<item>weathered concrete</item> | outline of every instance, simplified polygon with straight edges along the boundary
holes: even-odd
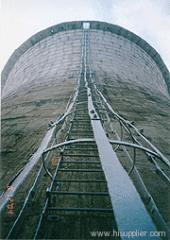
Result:
[[[83,22],[67,22],[46,29],[34,35],[24,43],[14,52],[4,68],[2,72],[2,81],[3,97],[27,81],[32,81],[32,77],[29,75],[34,75],[35,79],[44,75],[45,72],[48,76],[55,73],[60,77],[62,73],[56,70],[65,69],[70,64],[69,70],[78,68],[79,53],[81,42],[81,30]],[[91,42],[91,50],[95,59],[99,58],[98,52],[99,50],[103,57],[99,62],[106,64],[109,59],[108,70],[115,73],[119,72],[126,76],[125,78],[129,81],[143,82],[144,85],[149,81],[145,79],[152,79],[148,82],[152,82],[152,87],[159,88],[161,92],[167,95],[167,91],[170,91],[170,77],[169,72],[158,53],[145,41],[138,36],[129,31],[118,26],[101,22],[96,22],[94,21],[90,23],[92,41]],[[131,67],[131,73],[123,73]],[[40,67],[44,69],[41,73],[37,70]],[[71,57],[74,56],[74,64]],[[104,50],[102,47],[104,43],[105,45]],[[127,69],[125,69],[125,60]],[[96,55],[93,53],[97,50]],[[78,54],[76,60],[75,55]],[[68,58],[68,62],[64,61]],[[147,87],[151,86],[148,83]],[[105,61],[102,60],[106,57]],[[140,70],[139,67],[139,61],[140,63]],[[53,72],[52,69],[56,69]]]
[[[70,33],[64,32],[60,32],[54,36],[48,37],[41,41],[36,44],[23,54],[22,54],[13,67],[10,72],[2,94],[4,96],[8,95],[11,92],[17,91],[18,87],[26,87],[23,85],[32,83],[36,84],[40,81],[52,82],[55,77],[60,81],[64,81],[66,79],[71,78],[78,73],[79,69],[80,61],[81,37],[81,33],[76,30]],[[68,40],[70,34],[74,36],[74,40]]]
[[[90,67],[97,73],[95,74],[101,77],[98,80],[100,85],[104,78],[112,78],[114,77],[122,80],[127,83],[135,83],[139,85],[143,86],[147,88],[151,88],[161,92],[165,95],[168,96],[167,86],[166,83],[162,77],[162,73],[153,59],[142,49],[137,45],[129,40],[121,36],[119,36],[113,33],[100,31],[101,30],[90,30],[90,45],[91,49],[90,56],[92,66]],[[114,80],[113,83],[114,86]]]
[[[55,121],[64,110],[66,106],[71,93],[74,89],[79,78],[82,32],[81,27],[82,22],[77,22],[72,27],[72,23],[61,24],[45,30],[37,34],[22,45],[22,51],[16,51],[9,60],[2,74],[4,83],[6,80],[6,85],[4,89],[2,101],[2,125],[1,188],[1,194],[10,181],[17,172],[24,167],[26,163],[30,159],[30,155],[35,153],[47,131],[49,120]],[[170,113],[170,104],[167,88],[168,80],[165,81],[165,73],[169,76],[165,65],[160,61],[157,63],[159,56],[154,49],[143,40],[134,34],[120,27],[108,24],[97,22],[91,22],[90,37],[90,51],[91,67],[97,86],[101,89],[102,93],[115,111],[129,121],[135,120],[135,125],[138,129],[143,128],[145,136],[169,159],[169,135],[170,127],[169,123]],[[155,172],[148,162],[138,158],[139,171],[149,191],[153,197],[166,223],[170,226],[169,212],[166,210],[169,209],[169,192],[168,188]],[[26,181],[22,195],[22,200],[30,186],[28,182],[33,180],[38,169],[34,168],[28,181]],[[14,208],[14,214],[17,214],[17,204]],[[18,205],[22,203],[18,196],[18,202],[15,200]],[[170,171],[165,168],[167,174]],[[50,32],[52,28],[54,31]]]

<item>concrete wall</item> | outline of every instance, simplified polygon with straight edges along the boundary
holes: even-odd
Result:
[[[168,91],[166,83],[158,66],[151,56],[144,51],[141,47],[137,45],[133,42],[128,39],[111,32],[105,32],[100,30],[96,30],[92,29],[90,32],[90,44],[91,50],[90,55],[91,63],[91,67],[99,77],[97,78],[100,84],[103,84],[103,80],[106,78],[112,78],[112,82],[113,86],[116,79],[120,79],[125,82],[134,83],[153,90],[160,92],[168,97]],[[107,81],[104,82],[107,84]]]
[[[81,51],[82,29],[83,22],[71,22],[69,23],[63,23],[44,30],[34,35],[19,47],[12,55],[2,72],[2,89],[3,87],[2,97],[6,97],[9,93],[13,93],[18,90],[31,84],[37,84],[43,81],[49,82],[58,81],[65,81],[65,79],[70,79],[74,82],[79,71]],[[90,43],[91,51],[90,55],[92,67],[96,75],[96,79],[97,83],[102,84],[104,78],[108,77],[113,79],[113,84],[116,79],[121,79],[126,82],[130,82],[150,88],[154,89],[159,92],[167,96],[170,84],[170,77],[167,69],[158,53],[147,43],[139,37],[132,33],[118,26],[99,22],[90,22]]]
[[[78,68],[77,62],[79,61],[80,57],[81,30],[82,28],[83,22],[79,21],[75,22],[62,23],[48,28],[36,34],[26,41],[17,49],[13,53],[2,71],[1,82],[1,87],[3,90],[3,96],[8,95],[11,91],[15,91],[18,87],[29,81],[35,80],[42,77],[47,79],[56,74],[60,78],[62,74],[61,72],[61,68],[65,71],[64,75],[68,78],[67,71],[74,71],[73,76]],[[126,81],[142,83],[148,87],[150,87],[148,81],[158,90],[167,95],[167,89],[170,95],[170,74],[159,54],[145,41],[138,36],[123,28],[118,26],[101,22],[92,21],[90,22],[91,34],[91,49],[94,55],[97,66],[93,68],[102,66],[103,70],[107,69],[104,65],[110,66],[108,68],[108,72],[112,71],[113,75],[119,73],[124,79]],[[100,64],[97,63],[98,57],[100,58]],[[126,71],[126,74],[120,74]]]
[[[56,121],[66,108],[70,95],[74,89],[79,77],[79,73],[81,50],[82,22],[72,22],[57,25],[44,30],[34,35],[19,47],[12,55],[5,67],[2,73],[2,86],[6,83],[2,100],[1,117],[1,139],[2,179],[0,187],[0,194],[12,179],[25,165],[40,145],[47,131],[49,121]],[[135,122],[135,126],[139,129],[144,129],[145,136],[169,159],[170,155],[169,151],[170,147],[169,141],[170,123],[169,125],[170,111],[169,97],[167,91],[167,87],[169,83],[169,72],[158,54],[152,47],[139,37],[132,33],[118,26],[99,22],[90,22],[91,27],[90,32],[90,51],[91,67],[93,71],[96,84],[100,85],[102,92],[115,111],[127,120]],[[141,162],[140,171],[150,192],[156,194],[157,204],[163,208],[161,213],[165,221],[170,225],[169,214],[164,208],[166,204],[160,204],[159,194],[165,202],[169,202],[167,195],[167,187],[161,179],[154,180],[152,176],[156,174],[152,168],[148,169],[142,159],[137,158],[137,161]],[[148,171],[150,178],[145,178]]]
[[[15,92],[19,87],[24,87],[24,85],[29,83],[36,84],[43,81],[49,82],[58,81],[65,81],[65,79],[75,79],[74,77],[79,74],[80,61],[81,45],[81,41],[82,33],[78,30],[73,30],[69,31],[60,32],[54,35],[47,37],[28,49],[16,62],[12,68],[8,76],[2,95],[5,96],[11,92]]]

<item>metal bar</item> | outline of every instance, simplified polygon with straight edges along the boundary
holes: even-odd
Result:
[[[99,157],[99,155],[85,154],[66,154],[64,153],[61,155],[65,156],[69,156],[72,157],[70,156],[75,157]]]
[[[129,172],[128,175],[130,175],[134,168],[136,160],[136,148],[134,148],[134,159],[132,167]]]
[[[170,237],[170,231],[167,226],[165,222],[159,212],[152,197],[147,190],[144,183],[143,182],[138,171],[134,165],[134,169],[132,173],[134,180],[140,190],[140,195],[143,200],[148,211],[152,217],[152,218],[156,224],[157,228],[161,231],[165,231],[167,235],[167,240],[169,235]],[[123,146],[123,150],[126,156],[128,161],[127,163],[133,164],[133,162],[130,156],[125,147],[126,146]],[[146,153],[155,165],[157,165],[156,161],[154,160],[154,156],[153,156],[148,153]],[[116,136],[119,141],[121,140],[118,134],[115,131],[115,134]],[[152,214],[152,210],[154,209],[154,214]],[[165,183],[169,184],[169,180]],[[136,142],[140,145],[141,145],[138,141]]]
[[[107,209],[93,208],[58,208],[51,207],[47,208],[47,211],[90,211],[105,212],[113,212],[113,209]]]
[[[71,136],[95,136],[93,134],[85,133],[74,133],[70,132],[70,133],[66,135]]]
[[[96,195],[105,196],[105,195],[109,196],[109,193],[107,192],[108,193],[104,192],[71,192],[57,191],[53,191],[49,192],[52,194],[56,194],[71,195]]]
[[[103,183],[107,183],[106,180],[96,180],[90,179],[92,180],[82,179],[78,179],[80,180],[74,179],[56,179],[53,181],[58,182],[88,182]]]
[[[83,135],[85,135],[87,133],[92,133],[92,129],[91,131],[89,131],[85,130],[81,128],[82,129],[78,129],[83,131]],[[74,133],[78,135],[76,130],[70,130],[72,131],[68,134],[74,134]],[[94,134],[90,134],[92,135]]]
[[[101,124],[100,121],[91,121],[94,133],[94,137],[97,145],[100,158],[104,171],[108,185],[108,187],[118,227],[120,231],[127,229],[130,231],[135,228],[146,229],[146,228],[151,231],[157,231],[141,200],[138,193],[129,177],[121,165],[115,153],[112,148]],[[90,88],[87,89],[88,99],[88,109],[90,117],[94,119],[94,113],[96,116],[98,119],[98,115],[93,105],[92,98],[92,94]],[[133,201],[131,200],[133,195]],[[138,218],[138,221],[135,220]],[[145,219],[145,221],[142,220]]]
[[[76,145],[76,147],[79,146],[85,146],[86,148],[86,146],[90,147],[88,146],[92,147],[92,146],[96,147],[96,143],[94,142],[89,142],[91,143],[85,142],[83,143],[78,143],[74,144],[74,143],[69,146],[70,149],[73,149]],[[77,138],[77,140],[78,140],[78,139]]]
[[[75,120],[73,119],[69,122],[73,123],[73,127],[76,127],[81,128],[82,126],[82,125],[86,127],[86,128],[89,127],[91,128],[90,119],[88,121],[84,122],[73,121]]]
[[[105,98],[97,88],[96,89],[97,91],[100,95],[110,111],[119,119],[126,124],[127,124],[134,129],[137,134],[145,140],[145,142],[147,142],[152,148],[160,157],[165,164],[170,167],[170,163],[160,151],[142,134],[140,132],[135,126],[128,121],[124,119],[121,117],[116,113],[115,112]]]
[[[90,124],[90,119],[85,120],[75,119],[70,121],[73,122],[89,122]]]
[[[48,197],[45,204],[45,205],[42,212],[40,216],[40,218],[37,229],[36,228],[36,232],[34,236],[34,240],[37,239],[37,235],[38,235],[41,224],[43,220],[44,215],[48,205]]]
[[[80,106],[80,105],[77,101],[85,101],[87,98],[84,94],[88,89],[88,110],[91,118],[88,122],[92,124],[94,133],[95,140],[97,144],[99,154],[107,181],[112,202],[114,208],[119,230],[123,230],[128,229],[128,232],[133,227],[138,228],[136,219],[141,217],[140,221],[141,225],[138,227],[152,231],[156,230],[141,201],[129,178],[124,170],[119,163],[116,155],[111,146],[112,140],[109,142],[105,135],[104,128],[104,124],[103,127],[99,121],[104,119],[103,113],[100,113],[97,105],[94,107],[92,103],[92,94],[93,96],[93,100],[96,100],[95,96],[96,92],[95,87],[91,79],[91,73],[89,57],[89,34],[84,28],[84,45],[82,48],[81,73],[80,71],[79,85],[77,89],[77,96],[73,105]],[[134,161],[130,173],[134,168],[133,175],[136,170],[135,165],[136,150],[139,149],[147,153],[159,158],[159,154],[136,144],[133,144],[120,141],[114,141],[114,144],[122,145],[123,147],[128,146],[134,148]],[[84,127],[86,124],[85,118],[80,117],[88,115],[82,114],[77,115],[75,110],[75,115],[71,122],[72,129],[67,135],[81,135],[85,136],[87,134],[72,134],[75,132],[73,125],[77,125],[77,130],[82,131],[78,127],[80,125]],[[133,136],[127,125],[127,121],[123,120],[116,115],[113,115],[119,120],[121,127],[121,136],[124,128],[134,140]],[[73,146],[82,145],[75,140],[83,140],[79,139],[69,138],[74,140],[58,144],[53,149],[64,146]],[[85,208],[47,208],[47,212],[51,210],[57,211],[73,211],[73,209],[81,209],[86,212]],[[69,172],[74,171],[82,172],[89,171],[95,171],[92,169],[60,169],[58,164],[58,171],[65,171]],[[86,181],[83,179],[59,179],[58,182],[76,182],[80,183]],[[89,156],[89,154],[67,154],[63,153],[62,155],[72,157],[78,156],[82,157]],[[155,207],[152,213],[154,221],[158,217],[157,212]],[[60,163],[84,163],[80,161],[60,161]],[[69,192],[59,192],[51,191],[50,194],[69,194]],[[71,193],[81,195],[89,194],[88,190],[87,192],[73,192]],[[89,111],[90,107],[95,112],[96,116]],[[44,154],[52,150],[52,147],[43,152]],[[93,144],[94,142],[94,138],[92,141],[87,142]],[[103,97],[98,93],[100,99]],[[88,184],[91,181],[86,179]],[[93,88],[93,92],[89,90]],[[57,182],[57,178],[53,182]],[[84,89],[81,92],[80,89]],[[90,124],[86,125],[90,127]],[[102,172],[102,170],[96,170]]]
[[[48,174],[52,181],[54,180],[52,175],[48,170],[45,163],[44,153],[42,157],[43,159],[43,166],[47,174]]]
[[[125,142],[114,140],[110,140],[108,141],[112,144],[118,144],[126,146],[133,147],[137,148],[141,150],[149,153],[159,158],[160,160],[161,158],[161,156],[156,153],[152,151],[151,150],[139,145],[127,142]],[[47,153],[47,152],[59,147],[66,145],[69,145],[74,143],[87,142],[87,143],[90,142],[94,142],[94,139],[85,138],[83,139],[78,139],[72,140],[65,142],[60,143],[52,147],[45,150],[44,150],[43,154]]]
[[[58,171],[67,172],[103,172],[103,170],[89,169],[58,169]]]
[[[95,142],[94,139],[86,138],[88,139],[77,139],[64,142],[58,144],[52,147],[45,150],[44,151],[43,153],[45,154],[46,153],[49,151],[53,150],[53,149],[61,147],[65,145],[68,145],[76,143],[80,143],[85,142],[83,143]]]
[[[17,190],[22,184],[28,176],[33,168],[38,162],[42,155],[44,150],[46,149],[48,145],[51,140],[52,137],[55,130],[55,127],[49,130],[48,131],[43,139],[43,140],[39,148],[38,149],[31,158],[30,160],[25,166],[23,170],[18,176],[12,183],[11,186],[11,190],[10,192],[11,196],[14,196]],[[9,200],[7,199],[9,199],[7,195],[9,194],[7,190],[2,196],[1,194],[0,203],[0,214],[4,208],[7,204]]]
[[[161,167],[157,168],[159,167],[156,167],[156,172],[166,184],[170,187],[170,180],[166,175],[160,168]]]
[[[86,116],[86,118],[85,119],[89,117],[88,115],[88,111],[87,114],[83,113],[79,114],[81,113],[79,113],[74,116],[78,117],[82,117]],[[78,111],[85,110],[83,109],[79,109],[81,110],[77,110],[76,113]]]
[[[84,118],[76,117],[72,120],[74,120],[77,121],[75,120],[80,121],[90,121],[90,118],[87,117],[87,118],[82,117]]]
[[[161,159],[161,156],[151,150],[140,145],[135,144],[127,142],[117,141],[113,140],[109,140],[110,143],[113,144],[118,144],[130,147],[135,147],[133,148],[139,149],[143,151],[151,154],[155,156],[160,159]]]
[[[101,162],[99,161],[63,161],[60,163],[66,163],[71,164],[69,163],[80,164],[101,164]]]
[[[72,150],[77,151],[98,151],[98,149],[94,149],[90,148],[92,149],[88,148],[90,149],[84,148],[73,148],[72,147],[64,149],[67,151],[67,150],[72,151]]]
[[[167,176],[162,170],[156,162],[154,158],[154,156],[148,154],[149,160],[151,162],[155,165],[156,169],[156,172],[167,185],[170,186],[170,180]]]
[[[26,198],[23,206],[19,214],[8,235],[6,239],[16,238],[15,237],[16,235],[20,228],[21,228],[23,220],[26,218],[26,215],[29,209],[29,207],[31,203],[36,191],[38,187],[44,171],[43,165],[41,165],[41,167],[37,176],[36,180],[34,182],[33,186],[30,190]],[[51,157],[52,152],[48,152],[51,154],[47,154],[47,156],[45,160],[46,165],[47,164]],[[53,142],[52,145],[54,145],[56,141],[57,137]]]
[[[89,102],[87,101],[83,101],[85,102],[78,102],[77,105],[86,104]]]

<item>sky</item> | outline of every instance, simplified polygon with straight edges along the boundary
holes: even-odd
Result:
[[[1,12],[0,25],[1,29],[0,34],[0,49],[1,53],[0,64],[0,73],[13,52],[24,42],[33,35],[46,28],[63,22],[81,20],[96,20],[118,25],[133,32],[145,40],[153,47],[154,47],[161,56],[168,69],[170,70],[170,0],[0,0],[1,2],[0,8]]]

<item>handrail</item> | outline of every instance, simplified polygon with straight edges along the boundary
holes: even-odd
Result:
[[[149,140],[145,138],[143,134],[141,134],[139,130],[132,124],[128,121],[124,119],[115,112],[105,98],[102,94],[96,87],[95,85],[95,87],[97,91],[100,95],[108,108],[113,115],[115,116],[124,123],[127,124],[134,129],[137,134],[141,136],[139,137],[142,137],[145,142],[147,142],[154,151],[159,155],[161,160],[169,167],[170,167],[170,163],[166,157],[152,144]]]

